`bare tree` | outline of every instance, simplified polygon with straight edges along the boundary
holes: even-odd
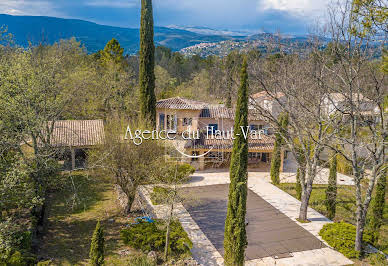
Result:
[[[326,49],[326,53],[316,53],[324,71],[330,78],[320,80],[330,93],[326,98],[328,115],[335,118],[330,122],[341,121],[341,124],[332,122],[330,126],[335,134],[335,140],[328,145],[331,149],[339,153],[351,164],[353,172],[352,176],[355,184],[357,233],[356,231],[355,250],[362,251],[362,239],[368,210],[376,180],[387,166],[387,158],[385,151],[387,144],[387,114],[384,107],[384,98],[387,94],[386,77],[379,69],[379,65],[374,58],[376,53],[379,49],[373,41],[373,36],[368,35],[361,37],[355,37],[352,33],[353,24],[352,15],[352,1],[347,1],[337,5],[333,5],[329,12],[329,21],[327,25],[327,32],[332,41]],[[363,192],[363,183],[367,187]]]
[[[100,169],[105,171],[112,176],[114,184],[118,185],[127,197],[128,201],[127,205],[128,209],[123,211],[129,212],[132,204],[135,199],[136,193],[138,186],[149,183],[158,178],[162,177],[164,173],[165,157],[165,149],[161,143],[157,140],[145,140],[141,145],[137,145],[131,140],[125,140],[126,127],[124,122],[116,121],[112,121],[106,126],[105,139],[104,144],[97,149],[91,151],[89,155],[89,168],[94,169]],[[145,128],[144,124],[137,122],[133,122],[130,126],[131,130],[141,130]]]
[[[313,183],[317,173],[320,160],[320,155],[327,144],[333,136],[327,125],[330,118],[324,115],[324,105],[323,103],[326,93],[321,83],[317,77],[321,77],[323,74],[321,66],[317,63],[314,57],[308,54],[279,54],[275,56],[272,55],[255,65],[255,77],[259,85],[266,93],[270,101],[264,102],[256,102],[252,98],[253,106],[269,123],[275,130],[279,130],[285,144],[297,160],[299,167],[305,175],[301,175],[300,179],[302,187],[302,195],[299,215],[299,219],[304,221],[307,220],[307,211]],[[289,119],[289,125],[288,130],[281,130],[277,114],[282,113],[288,113]]]

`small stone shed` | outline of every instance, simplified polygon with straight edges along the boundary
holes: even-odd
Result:
[[[60,120],[54,122],[54,126],[50,141],[51,145],[55,147],[59,147],[66,148],[70,149],[71,157],[71,168],[72,170],[76,169],[76,159],[77,155],[80,156],[85,153],[86,150],[94,147],[95,146],[103,144],[105,138],[104,125],[103,120]]]

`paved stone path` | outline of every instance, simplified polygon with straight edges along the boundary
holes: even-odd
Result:
[[[318,234],[323,225],[331,222],[329,219],[312,209],[308,208],[308,218],[312,221],[309,223],[300,223],[296,221],[300,206],[300,202],[290,195],[269,183],[268,180],[269,173],[257,172],[249,172],[248,188],[299,225],[324,242]],[[276,259],[269,257],[247,261],[245,265],[330,265],[348,265],[354,263],[345,257],[340,253],[328,247],[324,248],[291,253],[293,257],[287,258]],[[175,213],[187,233],[193,242],[194,246],[192,250],[193,258],[202,265],[223,265],[223,258],[185,209],[182,204],[178,204]],[[229,183],[229,174],[226,170],[225,172],[196,172],[192,177],[191,181],[184,187],[203,186]],[[145,187],[140,191],[150,209],[152,209],[155,214],[158,218],[164,217],[168,212],[167,206],[153,206],[149,199],[149,190]]]
[[[288,152],[288,157],[284,162],[284,173],[281,173],[280,178],[281,182],[286,183],[296,183],[296,174],[298,166],[296,161],[290,152],[289,154]],[[314,184],[328,184],[329,169],[327,168],[318,168],[317,175],[314,180]],[[354,182],[352,178],[346,175],[339,173],[337,173],[337,183],[340,185],[354,185]],[[267,173],[268,174],[264,177],[269,181],[270,179],[269,174]]]

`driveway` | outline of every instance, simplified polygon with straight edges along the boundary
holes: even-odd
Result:
[[[292,257],[292,252],[298,252],[322,248],[326,246],[312,234],[297,224],[288,217],[275,208],[251,190],[248,190],[247,209],[247,220],[248,224],[246,228],[247,232],[248,244],[245,254],[247,261],[267,257],[281,258]],[[183,195],[189,195],[196,200],[192,201],[185,201],[183,205],[199,227],[223,257],[224,253],[223,243],[224,239],[225,220],[227,211],[228,187],[227,184],[199,187],[186,188],[182,189]]]

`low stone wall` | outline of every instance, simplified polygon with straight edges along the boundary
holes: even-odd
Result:
[[[116,202],[120,209],[122,213],[126,215],[127,214],[130,212],[130,207],[128,203],[128,199],[126,195],[119,185],[115,185],[114,188],[116,192],[117,197]]]

